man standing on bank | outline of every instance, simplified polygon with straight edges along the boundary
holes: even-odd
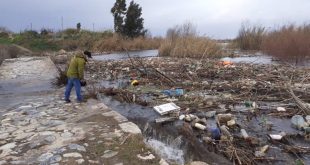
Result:
[[[85,65],[87,61],[87,57],[92,59],[91,52],[87,51],[84,51],[83,55],[82,53],[76,55],[71,59],[68,70],[67,71],[67,77],[68,79],[66,87],[65,96],[65,101],[66,103],[70,103],[71,102],[70,98],[70,94],[73,87],[74,85],[75,89],[77,98],[77,101],[81,103],[82,102],[84,101],[82,96],[81,93],[81,84],[85,84],[84,75],[84,71]]]

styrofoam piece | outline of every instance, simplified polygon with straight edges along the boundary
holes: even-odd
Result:
[[[281,135],[273,134],[268,135],[272,138],[270,139],[277,140],[281,140],[283,136]]]
[[[285,112],[287,110],[283,107],[277,107],[277,111],[281,112]]]
[[[179,107],[173,103],[166,103],[168,104],[164,104],[157,106],[153,107],[155,110],[157,112],[161,115],[163,115],[178,111],[180,111],[180,107]]]

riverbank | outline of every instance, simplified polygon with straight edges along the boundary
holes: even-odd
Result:
[[[75,103],[65,104],[62,99],[64,88],[52,87],[46,88],[55,77],[56,69],[52,62],[47,58],[30,57],[28,58],[18,58],[4,61],[0,68],[1,86],[1,113],[0,140],[0,164],[158,164],[161,160],[153,151],[144,144],[140,129],[136,125],[129,121],[123,116],[96,100],[91,99],[84,103]],[[35,80],[37,83],[30,83]]]

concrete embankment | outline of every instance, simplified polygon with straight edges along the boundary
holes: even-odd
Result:
[[[56,68],[49,58],[41,57],[30,57],[28,58],[20,58],[5,60],[0,67],[0,111],[1,115],[0,136],[0,164],[120,164],[158,164],[160,160],[144,143],[142,138],[141,131],[134,123],[130,122],[123,116],[96,100],[89,100],[85,103],[75,103],[65,104],[62,100],[64,88],[52,87],[51,82],[55,77],[57,73]]]

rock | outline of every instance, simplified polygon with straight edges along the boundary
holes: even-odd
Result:
[[[72,137],[74,135],[70,132],[65,132],[61,134],[61,137],[66,138],[67,138],[67,139]]]
[[[150,160],[155,159],[155,156],[154,155],[150,153],[150,154],[146,156],[142,156],[141,154],[138,154],[137,157],[142,160]]]
[[[85,160],[83,159],[79,159],[75,161],[79,164],[81,164],[85,162]]]
[[[51,152],[54,154],[61,154],[66,151],[66,148],[64,147],[60,147],[62,148],[58,148]]]
[[[94,110],[97,109],[104,109],[102,110],[110,109],[105,105],[106,104],[101,103],[97,104],[90,107]]]
[[[52,156],[53,158],[53,154],[51,153],[45,153],[40,156],[39,157],[37,160],[40,162],[44,162],[48,161]]]
[[[0,135],[0,140],[4,140],[8,138],[9,137],[9,133],[3,133],[1,134]]]
[[[3,165],[8,164],[7,161],[3,160],[1,160],[0,163],[0,165]]]
[[[64,155],[62,156],[67,158],[70,157],[78,158],[83,156],[79,153],[75,152],[71,153],[62,154]]]
[[[27,164],[27,162],[23,160],[17,160],[13,161],[10,161],[10,164],[12,165],[16,165]]]
[[[86,152],[86,151],[85,147],[77,144],[70,144],[68,145],[69,149],[74,150],[76,150]]]
[[[125,132],[135,134],[141,134],[141,131],[137,125],[131,122],[127,122],[125,123],[119,124],[120,128]]]
[[[310,132],[310,127],[305,127],[303,128],[305,132],[305,133],[309,134]]]
[[[56,163],[61,161],[62,159],[63,158],[59,155],[54,155],[56,156],[52,156],[49,160],[49,163]]]
[[[24,109],[22,110],[27,109],[28,109],[32,108],[32,105],[23,105],[25,106],[20,106],[19,109]]]
[[[221,123],[225,123],[226,124],[228,120],[229,122],[232,118],[232,114],[228,113],[229,114],[218,114],[216,117],[217,122]]]
[[[68,53],[63,49],[62,49],[58,51],[58,54],[61,55]]]
[[[88,161],[89,163],[94,164],[99,164],[99,161],[89,160]]]
[[[215,116],[216,115],[216,111],[210,111],[206,112],[205,116],[208,118],[211,118]]]
[[[310,125],[310,115],[307,115],[306,118],[307,123]]]
[[[55,137],[51,135],[46,135],[48,136],[38,136],[32,139],[32,140],[29,145],[29,146],[31,149],[41,147],[41,146],[50,144],[56,140],[56,137]]]
[[[120,122],[124,122],[128,121],[128,119],[120,114],[114,111],[109,111],[111,112],[102,113],[103,116],[109,117],[113,117],[116,121]]]
[[[189,164],[191,165],[209,165],[207,163],[199,161],[194,161]]]
[[[92,137],[87,140],[93,141],[97,138],[94,137]]]
[[[6,119],[2,119],[1,121],[2,125],[3,123],[7,123],[11,122],[12,119],[10,118],[4,118]]]
[[[0,150],[4,151],[5,150],[9,150],[14,148],[15,146],[16,148],[16,144],[14,141],[13,143],[9,143],[1,146],[0,149]]]
[[[159,163],[159,165],[170,165],[163,159],[161,159]]]
[[[105,152],[104,150],[104,155],[100,157],[107,159],[115,156],[119,153],[116,151],[106,150]]]
[[[33,132],[29,132],[27,133],[18,133],[16,136],[14,133],[15,139],[16,140],[18,141],[26,138],[28,138],[30,137],[30,140],[32,135],[33,137],[34,133]]]
[[[304,116],[298,115],[294,115],[291,119],[292,126],[295,128],[300,130],[304,127],[308,127],[309,124],[305,122],[304,118],[302,117]]]
[[[55,127],[56,126],[65,124],[65,122],[60,120],[44,120],[40,122],[43,126],[50,127]]]

